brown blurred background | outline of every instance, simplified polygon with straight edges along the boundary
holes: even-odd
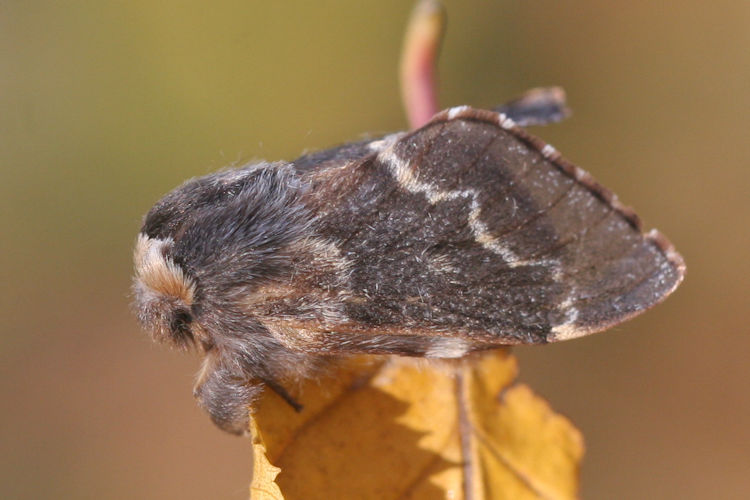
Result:
[[[158,197],[188,177],[202,174],[239,160],[292,158],[302,151],[405,127],[396,82],[397,56],[411,3],[405,0],[289,2],[223,0],[218,2],[0,1],[0,389],[2,396],[0,498],[196,499],[246,498],[251,456],[247,442],[218,432],[193,402],[190,391],[198,359],[155,346],[139,330],[128,309],[131,249],[142,215]],[[532,86],[556,84],[566,87],[575,116],[564,124],[534,130],[637,208],[648,227],[659,226],[688,260],[688,280],[665,304],[611,332],[560,345],[518,349],[523,379],[580,427],[588,441],[581,486],[585,498],[750,498],[750,328],[748,320],[750,225],[750,2],[740,0],[653,2],[448,0],[449,29],[441,62],[442,104],[492,106]]]

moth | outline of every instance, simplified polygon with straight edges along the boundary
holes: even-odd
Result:
[[[475,351],[516,344],[541,344],[571,339],[606,329],[640,313],[665,299],[683,279],[686,265],[667,239],[656,230],[642,234],[640,219],[609,190],[517,124],[539,124],[553,120],[549,107],[518,101],[500,108],[502,112],[459,107],[442,111],[421,128],[312,153],[290,162],[261,162],[192,179],[165,196],[147,213],[135,247],[134,305],[141,324],[155,339],[181,347],[196,346],[205,356],[193,394],[219,427],[238,434],[246,430],[249,405],[266,386],[298,410],[302,408],[290,392],[295,380],[312,374],[331,357],[352,354],[388,354],[434,358],[458,358]]]

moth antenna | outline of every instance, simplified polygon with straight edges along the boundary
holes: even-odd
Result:
[[[265,384],[277,394],[298,413],[301,412],[304,406],[296,401],[286,390],[286,389],[273,379],[261,379]]]

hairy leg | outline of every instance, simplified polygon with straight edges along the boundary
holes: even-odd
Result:
[[[258,381],[254,383],[243,376],[239,376],[231,372],[212,356],[208,355],[193,391],[194,396],[198,401],[199,405],[207,411],[215,424],[225,431],[237,434],[245,434],[248,430],[248,408],[251,402],[262,390],[262,386]]]

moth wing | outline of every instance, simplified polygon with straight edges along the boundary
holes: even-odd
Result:
[[[561,158],[554,149],[520,129],[502,114],[463,107],[440,112],[431,122],[414,132],[390,136],[367,146],[372,153],[356,161],[312,175],[310,202],[318,214],[320,236],[333,245],[344,263],[345,278],[340,287],[341,312],[325,329],[376,335],[461,337],[482,345],[537,343],[564,340],[599,331],[639,314],[664,299],[677,287],[684,275],[684,262],[665,238],[655,230],[643,235],[638,217],[584,171]]]

